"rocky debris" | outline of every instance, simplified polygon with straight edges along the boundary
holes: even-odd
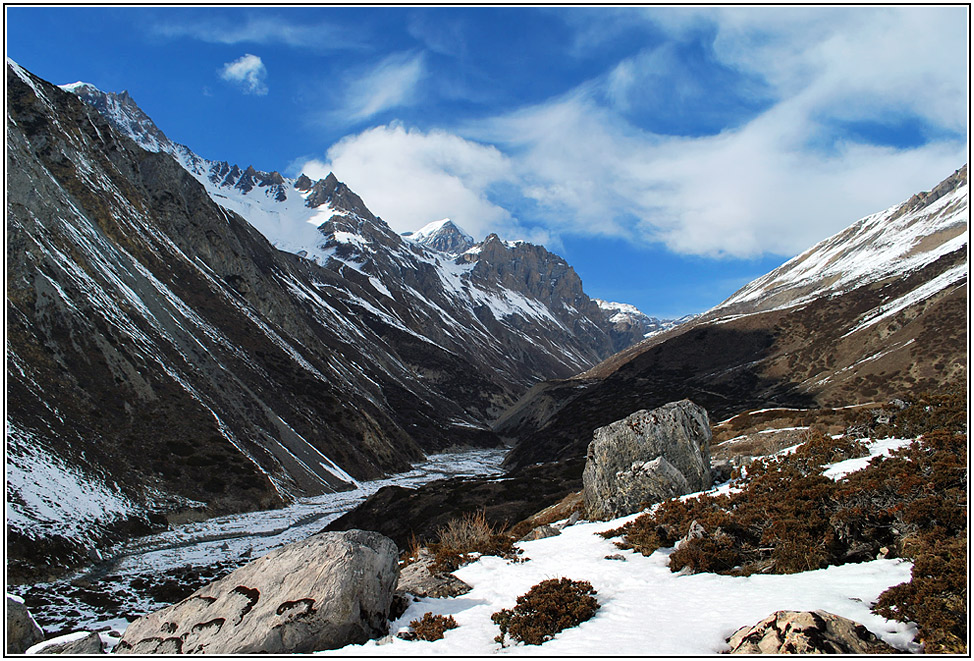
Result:
[[[519,541],[532,541],[556,536],[561,534],[561,530],[558,528],[551,525],[544,524],[537,527],[532,530],[527,534],[522,537]]]
[[[22,654],[30,647],[44,640],[44,633],[33,618],[21,599],[8,594],[6,598],[6,654]]]
[[[609,519],[634,513],[646,505],[708,488],[711,484],[709,445],[711,434],[707,411],[687,399],[667,404],[651,411],[638,411],[623,419],[596,430],[588,449],[583,477],[583,493],[589,519]]]
[[[871,654],[893,653],[897,651],[881,641],[862,625],[853,621],[821,610],[813,611],[777,611],[755,625],[742,627],[727,640],[730,649],[725,653],[738,654]]]
[[[215,654],[296,653],[339,648],[351,644],[358,644],[387,634],[389,612],[398,575],[397,548],[391,540],[375,532],[354,530],[343,533],[321,533],[271,552],[200,590],[181,602],[141,618],[129,626],[115,651],[130,654],[205,653]]]
[[[435,560],[431,553],[424,548],[420,552],[419,559],[401,568],[397,588],[397,594],[407,593],[417,597],[446,598],[459,596],[470,591],[473,588],[450,573],[442,572],[437,572],[432,569]]]
[[[90,632],[78,632],[50,641],[43,645],[39,645],[30,650],[31,654],[77,655],[92,655],[105,653],[101,638],[98,633]]]

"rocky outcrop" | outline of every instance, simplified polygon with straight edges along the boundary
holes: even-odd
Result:
[[[874,654],[897,653],[895,649],[882,642],[862,625],[853,621],[821,610],[813,611],[777,611],[755,625],[742,627],[728,639],[729,654]]]
[[[183,601],[133,622],[114,651],[129,654],[202,653],[234,655],[252,653],[298,653],[339,648],[351,644],[359,644],[387,633],[389,612],[398,575],[397,548],[391,540],[375,532],[355,530],[342,533],[322,533],[276,550],[201,589]]]
[[[687,399],[667,404],[652,411],[642,410],[596,431],[588,449],[583,477],[583,494],[589,519],[608,519],[635,513],[646,505],[707,488],[711,485],[709,446],[711,433],[707,411]]]
[[[30,647],[44,640],[44,633],[32,617],[21,599],[8,595],[6,595],[6,654],[22,654]]]

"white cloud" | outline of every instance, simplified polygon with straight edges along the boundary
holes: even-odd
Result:
[[[393,123],[349,136],[328,150],[327,163],[309,162],[309,176],[332,170],[398,231],[413,230],[431,220],[450,216],[478,238],[493,230],[508,238],[532,238],[554,244],[564,234],[617,236],[636,241],[661,242],[679,253],[715,256],[752,257],[767,253],[793,255],[864,216],[930,188],[967,160],[967,10],[916,8],[844,8],[766,9],[726,8],[718,10],[652,11],[644,14],[659,33],[661,27],[675,40],[709,35],[717,63],[757,83],[765,102],[715,135],[685,136],[655,134],[634,124],[648,81],[682,81],[689,74],[664,70],[681,64],[670,48],[653,48],[614,64],[605,74],[555,99],[446,131],[417,131]],[[361,80],[347,110],[362,119],[406,101],[424,71],[421,57],[400,54],[387,59]],[[841,128],[841,122],[894,123],[903,118],[914,120],[934,137],[898,147],[873,143]],[[532,228],[525,228],[511,213],[528,199],[533,203]],[[706,95],[692,89],[692,103],[707,103]]]
[[[601,233],[664,243],[678,253],[748,257],[764,253],[795,254],[857,219],[931,187],[967,160],[965,139],[947,138],[905,148],[869,144],[836,130],[835,121],[892,123],[902,116],[918,118],[938,131],[967,133],[966,21],[956,20],[964,14],[913,9],[852,12],[726,9],[719,11],[660,12],[672,34],[688,33],[705,24],[715,31],[714,52],[724,66],[765,81],[773,101],[768,108],[737,127],[703,137],[661,136],[635,127],[620,114],[632,110],[634,82],[661,76],[661,67],[679,65],[660,48],[622,61],[603,77],[557,99],[496,118],[468,130],[467,134],[508,151],[525,193],[540,202],[550,232]]]
[[[246,93],[258,95],[265,95],[269,92],[266,83],[267,71],[260,57],[252,54],[246,54],[237,60],[225,64],[220,74],[224,80],[241,85]]]
[[[265,45],[272,44],[282,44],[293,47],[315,50],[356,49],[362,47],[361,40],[350,38],[345,31],[323,22],[314,23],[286,21],[279,17],[263,14],[244,15],[243,20],[230,20],[213,17],[196,19],[190,22],[157,21],[150,28],[151,33],[162,37],[171,38],[187,37],[210,43],[226,44],[253,43]]]
[[[510,180],[511,169],[507,158],[495,148],[467,140],[447,132],[408,130],[398,123],[374,128],[344,139],[329,149],[326,162],[310,160],[300,169],[313,178],[321,178],[331,171],[366,200],[369,208],[399,232],[415,230],[433,220],[450,217],[469,233],[479,238],[499,228],[513,228],[513,220],[509,212],[488,199],[490,187]]]
[[[415,100],[416,90],[426,73],[423,53],[407,53],[392,53],[367,71],[357,72],[345,89],[343,107],[334,113],[335,119],[357,121],[366,120],[386,110],[411,103]]]

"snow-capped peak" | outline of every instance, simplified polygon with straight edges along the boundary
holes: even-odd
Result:
[[[448,218],[429,223],[416,232],[402,234],[404,237],[414,242],[419,243],[429,248],[452,255],[458,255],[470,249],[475,243],[474,239]]]
[[[891,278],[902,277],[935,261],[942,256],[966,247],[968,240],[968,178],[966,165],[928,192],[917,194],[907,201],[861,219],[844,230],[821,242],[762,277],[751,282],[714,309],[724,313],[753,311],[795,306],[823,296],[832,295]],[[959,271],[949,284],[964,275]]]

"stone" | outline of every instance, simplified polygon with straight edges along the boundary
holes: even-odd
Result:
[[[519,540],[523,542],[528,541],[532,541],[556,536],[561,534],[561,530],[551,525],[544,524],[535,528]]]
[[[821,610],[813,611],[777,611],[755,625],[742,627],[727,640],[729,647],[728,654],[870,654],[897,653],[895,649],[880,640],[862,625],[851,620]]]
[[[398,574],[398,550],[393,541],[376,532],[355,530],[316,534],[304,540],[281,547],[202,588],[183,601],[132,622],[114,651],[129,654],[207,653],[228,655],[255,653],[301,653],[338,648],[383,636],[388,632],[388,617]]]
[[[99,635],[93,632],[79,632],[67,635],[38,646],[31,650],[31,654],[40,654],[75,655],[73,656],[104,654],[103,644]]]
[[[30,647],[44,640],[44,634],[31,615],[21,599],[8,594],[6,600],[7,609],[6,613],[7,631],[6,654],[22,654]]]
[[[706,410],[687,399],[663,405],[651,411],[641,410],[609,425],[595,430],[588,448],[583,476],[583,495],[588,518],[594,520],[605,520],[635,513],[649,504],[709,488],[712,484],[709,451],[711,436],[709,420]]]
[[[450,573],[432,571],[434,559],[426,548],[420,550],[418,559],[400,570],[397,594],[407,593],[417,597],[448,598],[463,595],[473,588]]]

